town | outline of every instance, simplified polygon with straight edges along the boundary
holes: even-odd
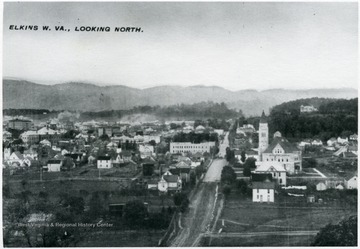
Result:
[[[130,121],[80,120],[78,115],[67,111],[60,112],[57,117],[36,120],[20,115],[4,116],[3,131],[3,167],[4,245],[9,246],[223,246],[295,246],[324,245],[325,227],[330,223],[338,230],[341,226],[357,224],[357,99],[345,100],[348,105],[355,104],[356,112],[347,111],[347,121],[355,120],[355,125],[341,128],[336,122],[345,118],[341,115],[327,114],[334,104],[342,105],[339,112],[348,106],[339,100],[333,100],[317,106],[301,104],[314,101],[309,99],[286,103],[274,107],[266,115],[264,111],[256,117],[246,117],[241,115],[227,119],[214,118],[187,120],[171,119],[159,121]],[[292,128],[291,121],[301,125],[306,119],[309,124]],[[325,245],[332,245],[328,238]],[[321,118],[326,119],[324,128]],[[90,224],[83,227],[77,224]]]

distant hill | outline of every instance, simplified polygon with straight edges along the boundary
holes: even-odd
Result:
[[[280,131],[284,136],[291,139],[300,140],[306,138],[318,138],[325,141],[332,137],[344,136],[345,137],[358,132],[358,98],[348,99],[311,98],[307,98],[283,103],[272,108],[269,118],[269,122],[270,132]],[[318,111],[310,113],[300,113],[300,105],[312,105],[318,108]]]
[[[91,84],[78,82],[74,82],[52,85],[42,85],[27,81],[3,79],[3,108],[7,109],[11,108],[16,109],[25,108],[63,110],[95,111],[128,109],[137,106],[142,106],[146,105],[153,106],[158,105],[163,106],[174,105],[183,103],[188,104],[198,103],[204,101],[222,102],[226,103],[229,108],[241,109],[245,115],[259,115],[263,109],[268,112],[271,107],[287,101],[304,98],[316,97],[329,98],[342,98],[347,99],[357,97],[357,90],[352,88],[296,90],[276,89],[261,91],[252,90],[230,91],[217,86],[192,86],[188,87],[174,86],[161,86],[144,89],[143,90],[120,85],[118,86],[99,86]]]

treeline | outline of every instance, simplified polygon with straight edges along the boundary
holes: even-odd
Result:
[[[173,142],[187,142],[196,143],[207,142],[211,141],[214,142],[218,142],[218,134],[216,133],[210,133],[206,132],[206,133],[197,134],[193,132],[188,133],[184,133],[180,132],[182,133],[177,133],[173,138]]]
[[[183,104],[167,106],[163,107],[159,106],[136,106],[131,109],[127,110],[113,110],[94,112],[85,112],[81,114],[81,118],[100,118],[113,117],[120,118],[126,115],[137,114],[152,114],[161,117],[188,117],[209,118],[213,118],[226,119],[234,117],[242,114],[241,111],[237,111],[233,109],[228,108],[225,103],[203,102],[192,104]]]
[[[18,116],[25,115],[29,116],[30,115],[37,115],[54,113],[56,114],[61,112],[63,111],[57,110],[59,111],[44,109],[4,109],[3,111],[3,115],[14,116]]]
[[[280,131],[282,135],[288,138],[300,139],[307,138],[318,138],[324,141],[330,138],[349,134],[353,133],[357,133],[357,129],[358,125],[357,121],[358,99],[352,99],[348,100],[340,99],[324,99],[315,98],[311,99],[305,99],[284,103],[273,108],[270,113],[269,124],[270,132]],[[300,104],[315,103],[311,101],[322,103],[318,106],[319,111],[314,113],[304,114],[300,113]]]

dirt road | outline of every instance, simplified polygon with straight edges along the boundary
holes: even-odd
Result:
[[[226,165],[226,160],[222,159],[215,159],[210,166],[204,178],[204,180],[198,187],[190,200],[190,207],[188,212],[182,215],[179,223],[180,231],[175,238],[171,240],[170,246],[177,247],[192,247],[197,246],[203,234],[210,231],[210,224],[216,215],[215,205],[217,201],[218,185],[217,181],[220,181],[221,171],[224,165]]]

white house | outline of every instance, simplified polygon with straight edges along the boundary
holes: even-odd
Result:
[[[144,145],[140,144],[139,147],[140,156],[142,159],[148,157],[152,156],[152,155],[154,152],[154,146],[150,145]]]
[[[11,149],[9,148],[5,148],[4,151],[3,156],[3,160],[8,160],[10,158],[11,154]]]
[[[345,138],[338,137],[337,140],[338,143],[341,144],[348,144],[348,138],[347,137]]]
[[[316,184],[316,190],[319,191],[323,191],[327,189],[327,186],[325,182],[320,182]]]
[[[51,142],[49,140],[45,139],[41,141],[40,140],[40,145],[41,143],[44,147],[45,146],[51,147]]]
[[[182,183],[181,178],[177,175],[173,175],[168,171],[164,173],[161,179],[158,183],[158,190],[162,192],[176,191],[175,192],[182,190]]]
[[[347,189],[357,189],[357,175],[354,176],[350,178],[345,180],[345,185]]]
[[[330,138],[328,141],[327,139],[327,144],[329,147],[333,146],[337,143],[337,139],[334,137]]]
[[[316,146],[322,146],[323,144],[321,140],[320,139],[316,139],[312,141],[311,144],[311,145]]]
[[[274,202],[274,195],[275,183],[270,181],[266,181],[264,182],[253,182],[252,185],[252,197],[253,202]]]
[[[108,169],[113,167],[113,164],[112,160],[110,156],[99,156],[97,160],[97,168],[100,169]]]
[[[49,160],[47,164],[48,172],[60,172],[63,160],[62,162],[62,160],[52,159],[50,160]]]

